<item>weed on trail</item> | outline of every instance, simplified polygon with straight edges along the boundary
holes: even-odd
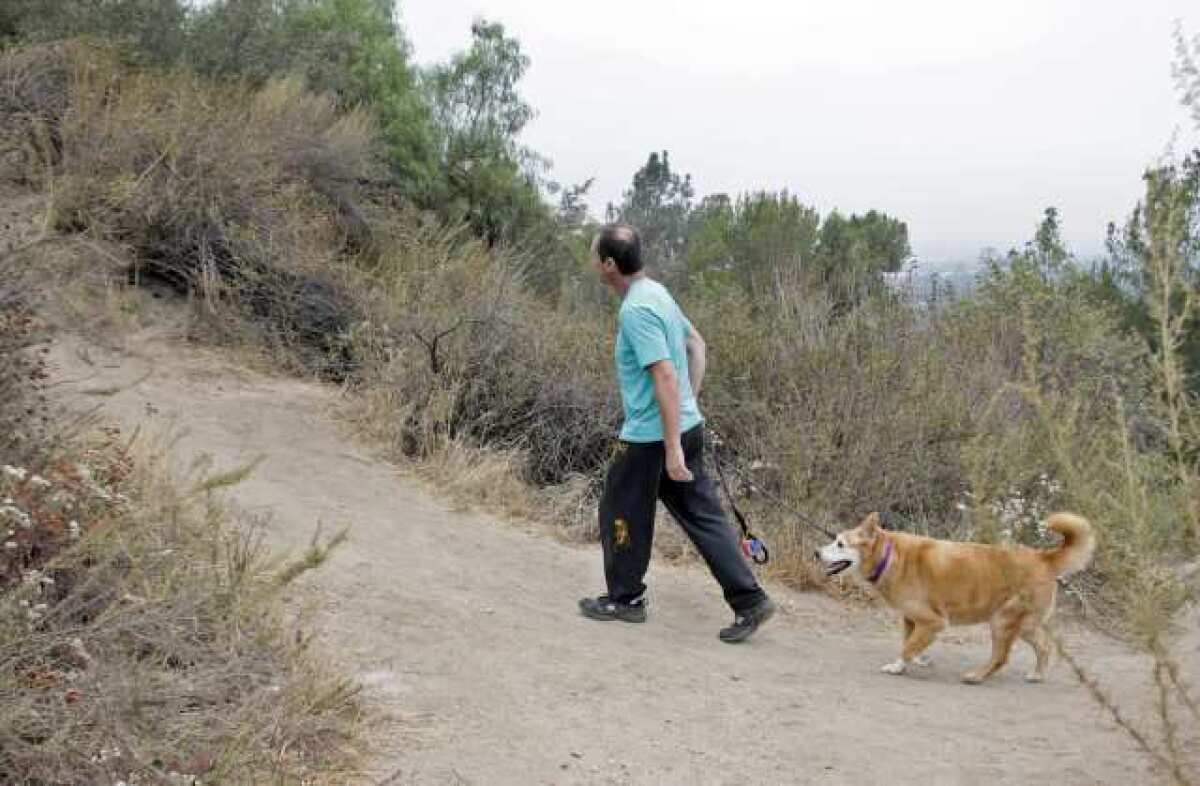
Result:
[[[280,589],[299,572],[283,573],[267,561],[255,522],[233,517],[210,491],[236,474],[184,483],[165,474],[165,455],[134,445],[113,429],[31,466],[4,465],[0,470],[0,644],[0,784],[155,783],[171,777],[183,782],[306,782],[347,777],[356,758],[354,738],[359,715],[357,687],[328,671],[282,615]]]

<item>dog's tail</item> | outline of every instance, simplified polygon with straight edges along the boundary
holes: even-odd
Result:
[[[1064,576],[1083,570],[1090,562],[1094,554],[1096,544],[1091,524],[1083,517],[1072,513],[1060,512],[1050,516],[1046,523],[1047,529],[1059,533],[1063,538],[1063,542],[1056,548],[1042,552],[1042,557],[1056,576]]]

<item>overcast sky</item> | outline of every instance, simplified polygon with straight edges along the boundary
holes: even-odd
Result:
[[[651,150],[667,149],[674,168],[691,173],[699,194],[787,188],[821,210],[862,211],[877,207],[908,222],[914,252],[926,263],[976,260],[983,247],[1006,248],[1029,239],[1045,205],[1059,207],[1072,249],[1084,255],[1100,252],[1106,223],[1125,216],[1139,196],[1141,171],[1170,148],[1197,144],[1198,134],[1178,99],[1171,73],[1172,25],[1179,18],[1190,33],[1200,31],[1200,4],[1193,0],[829,0],[724,0],[610,0],[588,4],[570,0],[410,0],[401,3],[402,19],[419,63],[435,62],[468,45],[471,20],[480,16],[503,23],[532,60],[522,92],[539,114],[524,134],[526,143],[554,161],[554,177],[570,184],[595,176],[592,203],[598,214],[606,202],[617,200]]]

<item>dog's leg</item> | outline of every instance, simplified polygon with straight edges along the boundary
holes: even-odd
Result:
[[[1035,652],[1036,658],[1036,664],[1034,670],[1028,673],[1024,678],[1030,682],[1042,682],[1045,677],[1045,671],[1050,661],[1052,651],[1050,646],[1048,633],[1041,622],[1030,615],[1022,626],[1021,631],[1021,638],[1032,646]]]
[[[900,659],[880,668],[885,673],[897,675],[904,673],[910,665],[917,665],[918,656],[932,643],[936,636],[946,625],[945,621],[938,617],[932,617],[925,619],[905,619],[906,638],[904,642]]]
[[[1011,648],[1021,628],[1023,621],[1023,616],[1014,616],[1002,608],[991,621],[992,643],[992,657],[988,664],[982,667],[968,671],[962,675],[962,681],[969,684],[978,684],[1005,665],[1008,659]]]
[[[928,654],[922,653],[914,658],[912,665],[924,668],[930,667],[933,662],[931,658]],[[912,634],[916,622],[906,617],[903,619],[904,633],[904,637],[906,641]]]

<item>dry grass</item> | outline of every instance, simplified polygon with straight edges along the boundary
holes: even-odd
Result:
[[[374,129],[364,113],[338,113],[332,99],[307,93],[294,81],[276,81],[256,91],[239,85],[218,86],[186,73],[147,73],[128,70],[114,50],[83,41],[17,51],[0,57],[0,91],[13,109],[0,124],[0,154],[20,157],[28,182],[44,186],[51,199],[49,214],[55,229],[127,249],[133,281],[154,279],[190,296],[197,309],[196,333],[220,342],[267,345],[282,365],[340,379],[354,369],[345,341],[362,314],[349,290],[352,269],[334,262],[365,244],[355,188],[375,168]]]
[[[356,688],[321,666],[320,656],[294,637],[280,607],[280,576],[266,560],[255,522],[232,518],[210,490],[233,481],[233,476],[183,479],[167,477],[163,453],[133,446],[111,431],[104,438],[56,456],[39,467],[5,472],[0,487],[22,517],[1,558],[4,580],[0,598],[0,782],[54,784],[97,782],[158,783],[175,773],[189,782],[263,783],[342,782],[354,770],[357,719]]]

